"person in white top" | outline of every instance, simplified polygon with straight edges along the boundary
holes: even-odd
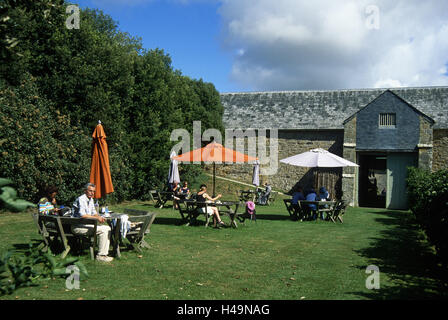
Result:
[[[95,185],[89,182],[85,187],[85,193],[77,198],[73,204],[73,217],[88,219],[96,219],[100,223],[104,223],[105,221],[104,217],[100,216],[96,211],[93,198],[95,191]],[[108,256],[108,254],[110,243],[110,238],[111,228],[107,225],[102,225],[98,224],[97,226],[98,244],[99,250],[96,258],[98,261],[109,262],[113,260],[113,258]],[[75,234],[87,234],[93,232],[93,226],[89,225],[72,225],[72,232]]]

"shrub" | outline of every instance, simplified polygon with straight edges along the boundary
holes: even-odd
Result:
[[[410,206],[411,211],[415,214],[417,220],[425,232],[430,242],[434,245],[438,255],[446,266],[448,259],[448,170],[440,170],[433,173],[417,168],[409,168],[407,181]]]
[[[0,171],[1,175],[14,181],[19,196],[35,203],[48,185],[55,185],[59,187],[59,202],[68,202],[73,201],[79,191],[79,181],[85,181],[89,178],[91,138],[85,135],[80,128],[71,125],[69,116],[61,114],[52,103],[39,95],[33,79],[22,81],[20,87],[12,87],[0,84]]]

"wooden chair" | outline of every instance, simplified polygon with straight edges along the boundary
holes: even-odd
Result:
[[[128,221],[132,222],[131,223],[131,229],[127,232],[126,237],[129,241],[134,250],[139,251],[137,252],[142,253],[142,248],[150,248],[149,244],[145,240],[145,235],[150,234],[150,228],[156,217],[157,213],[150,212],[141,210],[129,209],[125,209],[123,213],[129,216]]]
[[[150,190],[150,194],[151,200],[155,203],[155,207],[162,208],[163,208],[167,201],[172,200],[173,198],[174,193],[172,192],[161,192],[157,190]]]
[[[69,242],[74,244],[78,248],[82,250],[84,243],[88,243],[91,259],[94,260],[95,258],[95,248],[97,240],[97,229],[98,221],[93,219],[88,219],[68,217],[57,217],[57,222],[60,236],[67,250],[68,248],[67,254],[70,249]],[[71,230],[72,226],[76,226],[78,225],[83,225],[92,226],[93,231],[85,234],[74,234]],[[61,257],[64,258],[66,254]]]
[[[190,199],[188,200],[183,200],[178,203],[178,209],[181,216],[183,222],[186,222],[186,226],[192,224],[200,213],[198,212],[196,200]]]
[[[343,222],[343,218],[342,218],[345,212],[347,205],[346,201],[342,200],[336,204],[332,215],[333,219],[331,219],[335,222],[337,220],[339,220],[342,224]]]

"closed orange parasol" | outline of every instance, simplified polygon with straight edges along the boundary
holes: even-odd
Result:
[[[190,163],[198,162],[213,163],[213,198],[215,195],[215,173],[216,169],[215,164],[218,163],[243,163],[258,160],[258,158],[247,155],[231,149],[226,148],[220,144],[213,141],[204,147],[173,157],[173,159],[179,161],[179,162]]]
[[[94,198],[98,199],[103,197],[107,194],[114,192],[110,171],[108,149],[105,132],[100,120],[92,135],[93,140],[92,143],[92,156],[90,176],[90,183],[96,184],[96,189],[95,193]]]

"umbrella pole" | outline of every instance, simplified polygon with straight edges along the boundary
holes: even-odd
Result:
[[[213,162],[213,196],[212,196],[214,199],[215,195],[215,181],[216,169],[215,162]]]

